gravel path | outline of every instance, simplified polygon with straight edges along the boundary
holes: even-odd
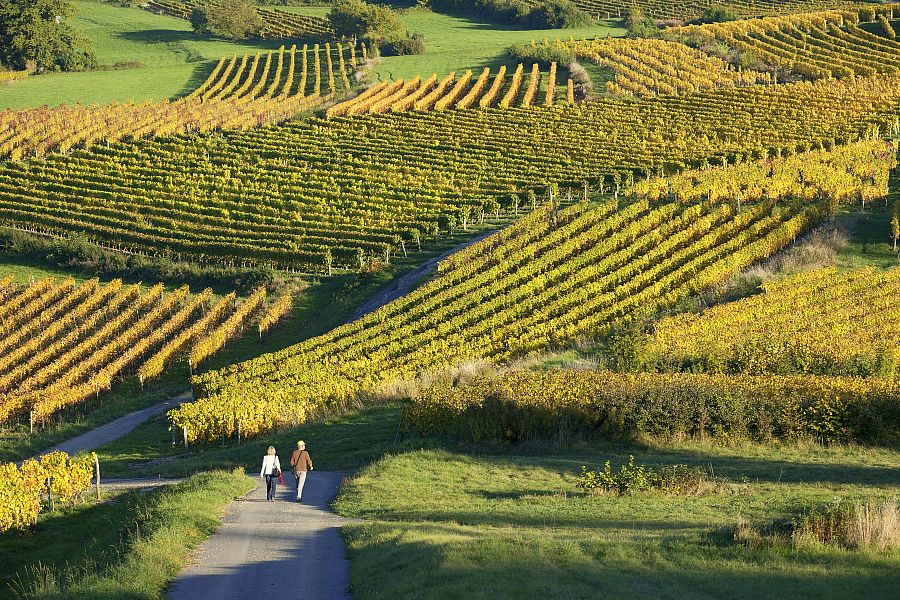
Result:
[[[103,445],[125,436],[141,424],[155,416],[178,406],[183,403],[191,400],[191,392],[180,395],[143,409],[125,415],[76,437],[61,443],[42,452],[41,455],[56,450],[61,450],[71,455],[79,452],[95,450]]]
[[[171,586],[169,596],[170,600],[349,600],[349,566],[339,528],[348,521],[330,512],[329,504],[338,492],[344,473],[312,471],[307,477],[302,504],[291,501],[295,496],[293,475],[285,473],[286,486],[279,486],[276,503],[266,502],[264,484],[229,505],[222,527],[197,550],[193,563],[178,576]]]
[[[182,478],[134,478],[132,479],[101,479],[101,487],[102,491],[115,490],[125,490],[148,489],[170,485],[174,485],[185,480]]]

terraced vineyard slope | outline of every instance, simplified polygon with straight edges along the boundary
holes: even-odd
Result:
[[[187,353],[194,366],[216,351],[240,330],[264,305],[266,294],[262,288],[238,304],[234,293],[214,300],[210,289],[191,295],[186,286],[167,293],[161,284],[145,289],[137,285],[125,286],[118,280],[103,285],[96,279],[77,284],[71,279],[57,281],[49,277],[24,287],[14,284],[8,276],[0,282],[0,424],[18,418],[29,418],[35,424],[64,409],[81,403],[109,388],[118,376],[136,373],[143,382],[159,375],[166,366]]]
[[[736,302],[714,307],[701,314],[690,314],[664,319],[657,324],[647,351],[648,361],[665,370],[686,370],[719,373],[800,373],[895,377],[900,373],[900,267],[881,272],[866,268],[844,273],[829,269],[812,271],[764,284],[764,293]]]
[[[114,104],[100,107],[79,105],[0,112],[0,159],[41,158],[52,150],[65,154],[73,148],[102,142],[109,143],[126,138],[140,138],[194,131],[208,131],[216,129],[239,129],[276,124],[316,107],[352,89],[350,77],[358,64],[355,49],[339,43],[286,48],[273,52],[221,59],[205,82],[191,94],[174,102]]]
[[[566,87],[557,88],[556,78],[556,63],[552,63],[548,73],[540,73],[538,65],[534,63],[528,70],[520,63],[509,77],[505,64],[492,76],[488,66],[475,78],[472,71],[467,71],[457,78],[454,71],[439,79],[435,73],[427,78],[416,77],[410,80],[381,81],[356,97],[327,109],[328,116],[346,116],[390,112],[421,111],[472,108],[550,106],[557,104],[559,91],[565,93]],[[574,101],[570,91],[565,101],[571,105]],[[572,90],[572,83],[570,79],[567,88]]]
[[[729,163],[822,148],[897,129],[896,104],[900,94],[900,76],[726,89],[678,97],[666,96],[640,101],[608,99],[574,106],[419,112],[298,120],[282,126],[208,136],[187,135],[115,145],[29,163],[0,165],[0,225],[55,235],[85,231],[89,239],[108,247],[217,263],[239,261],[325,273],[336,267],[356,269],[374,259],[385,260],[437,232],[461,228],[500,208],[500,201],[527,186],[535,186],[547,198],[554,184],[616,192],[643,175],[679,171],[689,166]]]
[[[599,19],[620,18],[628,15],[633,6],[637,6],[645,15],[658,20],[692,20],[700,17],[704,11],[716,4],[705,0],[575,0],[575,5]],[[724,4],[744,18],[797,13],[836,8],[850,5],[852,2],[840,0],[731,0]]]
[[[651,204],[642,199],[620,209],[614,201],[592,207],[585,202],[561,211],[551,205],[540,209],[505,230],[446,259],[439,267],[440,278],[352,323],[285,350],[195,378],[195,393],[203,399],[171,412],[172,421],[195,439],[213,439],[233,434],[239,426],[246,436],[270,428],[275,414],[285,423],[304,421],[309,411],[325,402],[344,400],[389,380],[414,377],[424,371],[479,358],[501,363],[514,357],[570,344],[584,336],[594,336],[639,311],[653,311],[722,281],[757,260],[769,256],[827,214],[827,203],[816,197],[808,204],[778,202],[793,191],[785,188],[784,193],[740,210],[734,204],[716,202]],[[858,167],[867,166],[886,173],[894,163],[892,155],[872,164],[867,155],[857,152]],[[806,155],[806,168],[813,173],[824,164],[821,152]],[[863,193],[869,176],[854,175],[858,193]]]
[[[896,10],[900,14],[898,5],[882,5],[877,8],[820,12],[752,20],[746,20],[671,29],[669,33],[718,40],[750,54],[780,69],[811,78],[866,76],[876,73],[896,73],[900,68],[900,42],[883,35],[878,35],[860,27],[861,22],[875,20],[876,15],[892,14]]]
[[[774,82],[771,74],[735,68],[729,63],[678,42],[656,39],[606,39],[575,42],[558,41],[542,44],[573,51],[577,58],[593,62],[612,71],[615,79],[605,83],[607,93],[620,95],[653,96],[663,94],[677,95],[711,89],[737,87]]]

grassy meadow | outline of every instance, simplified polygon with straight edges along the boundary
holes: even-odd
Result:
[[[737,522],[763,523],[842,498],[865,496],[896,498],[900,491],[900,453],[883,449],[655,443],[620,446],[583,446],[563,452],[537,445],[508,449],[509,454],[482,454],[480,449],[459,450],[429,449],[390,455],[360,472],[345,488],[335,505],[340,514],[366,520],[346,527],[354,598],[586,598],[609,597],[650,598],[773,598],[789,592],[792,597],[825,598],[888,598],[900,585],[900,550],[858,551],[822,545],[750,547],[734,543],[730,529]],[[727,481],[715,494],[680,497],[648,492],[625,496],[589,495],[574,486],[581,465],[596,467],[610,459],[615,469],[632,455],[640,463],[654,466],[681,463],[705,466]]]

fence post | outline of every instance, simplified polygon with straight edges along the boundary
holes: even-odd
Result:
[[[241,443],[241,420],[237,420],[237,444],[240,445]]]
[[[101,499],[101,479],[99,461],[98,457],[95,454],[94,458],[94,462],[96,482],[96,497],[98,501]]]
[[[30,434],[34,434],[34,415],[33,411],[29,411],[29,424]]]
[[[188,434],[186,425],[182,426],[183,439],[185,448],[189,447],[188,446]]]
[[[50,511],[53,512],[55,508],[52,495],[52,477],[47,477],[46,481],[48,497],[48,503],[50,507]]]

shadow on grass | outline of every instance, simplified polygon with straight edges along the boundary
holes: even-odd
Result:
[[[418,438],[418,440],[406,439],[403,447],[427,447],[478,456],[479,460],[522,467],[540,466],[574,476],[578,474],[582,466],[600,467],[609,459],[614,470],[626,463],[632,454],[636,462],[652,466],[679,464],[703,467],[712,471],[713,475],[733,482],[784,483],[856,484],[876,486],[900,486],[900,466],[863,464],[863,458],[858,458],[853,462],[832,463],[802,455],[801,451],[791,452],[790,446],[784,447],[791,455],[786,458],[745,456],[724,448],[699,444],[696,448],[669,448],[637,442],[584,442],[569,446],[530,442],[514,445],[471,445],[444,439]],[[777,456],[778,447],[770,449],[760,445],[767,452]],[[894,453],[893,449],[872,448],[871,453],[882,451]],[[858,451],[863,454],[868,451],[861,447]],[[813,449],[810,454],[825,449]],[[749,452],[757,450],[751,446]]]
[[[367,523],[344,528],[353,561],[351,575],[354,592],[364,597],[471,598],[766,598],[786,597],[857,598],[891,597],[900,580],[896,557],[822,550],[792,551],[699,545],[694,538],[666,537],[659,542],[604,537],[593,531],[532,529],[491,529],[415,522],[399,524]],[[384,569],[390,569],[391,577],[383,577]]]
[[[20,585],[28,581],[28,569],[40,565],[57,569],[72,567],[76,569],[89,559],[94,569],[103,562],[124,543],[121,527],[132,518],[133,503],[129,500],[134,494],[110,498],[99,504],[93,501],[85,504],[43,515],[32,530],[25,532],[10,532],[0,535],[0,599],[13,598],[11,585],[18,589]]]

